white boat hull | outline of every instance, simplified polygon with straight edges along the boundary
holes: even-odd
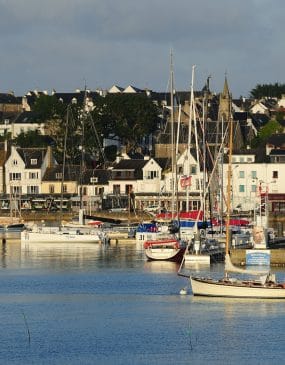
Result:
[[[207,265],[210,265],[210,261],[211,259],[209,254],[194,254],[188,253],[184,255],[184,262],[187,263],[199,263]]]
[[[222,297],[239,298],[248,298],[271,299],[285,299],[285,287],[276,285],[268,286],[270,285],[255,284],[249,285],[241,284],[244,282],[239,282],[225,283],[224,281],[220,281],[209,279],[190,277],[191,287],[192,285],[192,291],[195,296]]]
[[[145,254],[148,260],[173,261],[181,261],[184,253],[185,249],[177,248],[179,249],[171,248],[152,248],[150,247],[145,249]]]
[[[96,234],[82,234],[74,233],[68,232],[70,233],[52,232],[34,232],[23,231],[21,234],[21,243],[27,243],[31,242],[36,243],[58,243],[62,242],[67,243],[65,242],[73,243],[71,242],[82,243],[97,243],[101,242],[100,237]]]

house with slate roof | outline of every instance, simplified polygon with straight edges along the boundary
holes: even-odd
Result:
[[[3,112],[7,112],[18,113],[22,111],[23,110],[22,103],[22,98],[20,97],[16,97],[12,92],[10,93],[0,93],[0,111]]]
[[[248,149],[245,151],[233,151],[232,160],[232,196],[233,200],[232,205],[234,209],[238,208],[244,211],[250,211],[254,212],[255,209],[260,207],[261,201],[261,194],[268,194],[269,207],[268,205],[269,212],[285,212],[285,189],[284,185],[285,177],[285,158],[279,158],[284,156],[282,151],[276,160],[270,155],[273,150],[268,149],[268,154],[255,150]],[[223,181],[227,182],[227,173],[228,169],[227,156],[225,156],[225,162],[223,166]],[[226,182],[224,185],[224,196],[226,193]],[[263,226],[266,222],[261,222]]]
[[[42,194],[60,196],[63,188],[63,194],[66,196],[78,195],[78,190],[80,174],[80,165],[71,165],[65,166],[64,171],[62,165],[55,165],[47,168],[42,179]],[[63,178],[64,181],[62,185]]]
[[[266,154],[269,156],[270,162],[284,162],[285,156],[285,133],[280,133],[278,134],[274,134],[270,136],[267,140],[266,145]]]
[[[40,122],[36,121],[36,116],[34,112],[28,111],[24,111],[13,117],[15,118],[12,119],[7,121],[7,120],[0,124],[0,135],[5,135],[5,133],[10,133],[10,134],[13,139],[17,137],[19,134],[34,130],[38,130],[40,134],[44,135],[45,133],[45,124]]]
[[[102,203],[108,191],[109,183],[109,179],[111,175],[111,170],[95,169],[86,169],[82,174],[79,183],[78,190],[78,195],[71,198],[72,207],[73,211],[79,211],[81,203],[81,200],[86,213],[92,214],[97,210],[102,210]]]
[[[108,93],[122,93],[124,90],[124,88],[116,85],[113,85],[110,89],[109,87]]]
[[[47,168],[56,164],[57,163],[53,156],[51,147],[43,148],[21,148],[14,146],[11,147],[11,152],[5,164],[5,172],[6,190],[7,194],[32,195],[42,194],[42,180]]]
[[[109,181],[109,187],[108,196],[110,200],[109,204],[110,208],[123,207],[127,208],[130,194],[135,194],[135,205],[136,209],[141,209],[153,203],[160,191],[161,187],[161,167],[153,158],[141,160],[125,159],[115,163],[111,169],[111,177]]]
[[[146,91],[143,90],[138,88],[131,85],[127,86],[123,91],[123,93],[142,93]]]

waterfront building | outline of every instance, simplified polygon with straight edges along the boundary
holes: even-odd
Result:
[[[9,194],[26,195],[24,194],[36,195],[42,193],[42,179],[48,167],[50,167],[57,164],[57,163],[53,156],[51,147],[43,148],[20,148],[15,146],[11,146],[11,151],[5,163],[5,192]]]

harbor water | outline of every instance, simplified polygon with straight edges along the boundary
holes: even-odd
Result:
[[[203,298],[193,297],[187,279],[177,276],[178,264],[167,262],[147,262],[140,247],[130,243],[122,243],[105,246],[98,244],[32,244],[22,247],[18,238],[12,237],[1,245],[0,305],[0,320],[1,324],[0,341],[0,364],[88,364],[121,365],[210,364],[279,364],[284,362],[285,354],[284,318],[285,300],[248,300]],[[186,270],[205,275],[219,275],[223,269],[222,263],[204,267],[190,267]],[[275,270],[277,277],[285,280],[285,271],[281,268]],[[180,295],[180,289],[187,287],[188,295]]]

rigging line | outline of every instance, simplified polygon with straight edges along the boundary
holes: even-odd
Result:
[[[94,121],[90,113],[88,113],[88,117],[89,117],[91,122],[91,126],[95,134],[96,141],[98,145],[99,149],[99,153],[100,152],[103,159],[104,164],[105,166],[106,161],[106,157],[104,151],[104,149],[102,145],[96,128],[95,125]]]
[[[61,191],[60,210],[60,221],[62,220],[63,202],[63,188],[65,176],[65,171],[66,155],[67,137],[68,127],[69,117],[69,113],[70,109],[68,105],[67,109],[66,124],[64,141],[63,158],[62,174],[61,185]]]

